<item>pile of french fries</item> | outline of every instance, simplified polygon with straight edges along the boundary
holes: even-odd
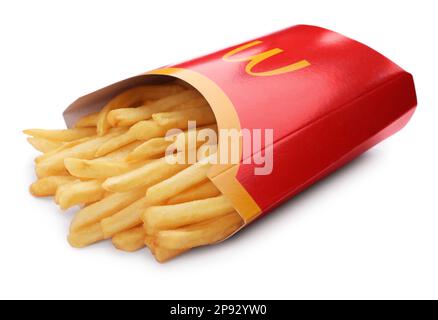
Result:
[[[109,238],[117,249],[132,252],[147,246],[159,262],[164,262],[193,248],[218,242],[230,236],[242,226],[243,222],[231,204],[207,177],[207,172],[211,165],[206,161],[199,161],[193,164],[169,163],[165,150],[173,143],[164,137],[170,129],[186,130],[176,135],[188,135],[188,121],[195,121],[200,130],[207,129],[217,130],[215,117],[206,100],[195,90],[178,82],[156,85],[143,85],[126,90],[109,101],[100,112],[87,115],[79,120],[74,128],[61,130],[30,129],[24,131],[30,144],[42,153],[35,160],[37,180],[30,187],[30,192],[37,197],[53,196],[55,202],[63,210],[79,206],[71,223],[68,240],[73,247],[84,247]],[[194,148],[199,148],[201,143],[196,143]]]

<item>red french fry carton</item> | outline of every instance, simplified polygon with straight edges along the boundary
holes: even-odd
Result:
[[[247,133],[248,139],[240,138],[237,163],[215,164],[208,173],[209,178],[231,201],[246,223],[254,220],[353,159],[402,128],[411,118],[417,103],[413,79],[411,75],[373,49],[339,34],[319,27],[299,25],[186,62],[151,71],[119,82],[80,98],[63,113],[69,127],[81,116],[99,110],[113,97],[122,91],[137,85],[151,83],[161,83],[177,78],[196,88],[207,100],[214,111],[219,129],[236,130]],[[219,139],[219,151],[229,148],[223,140]]]

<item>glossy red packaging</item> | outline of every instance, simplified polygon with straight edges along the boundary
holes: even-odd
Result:
[[[356,157],[379,142],[401,129],[409,120],[415,110],[416,97],[413,79],[411,75],[373,49],[339,34],[319,27],[299,25],[183,63],[162,68],[124,80],[78,99],[64,113],[67,124],[71,127],[80,116],[99,110],[115,95],[126,89],[140,84],[165,82],[172,78],[178,78],[190,84],[203,94],[213,109],[220,129],[238,129],[261,130],[272,129],[274,142],[270,145],[253,146],[250,154],[240,154],[240,163],[232,165],[216,165],[209,171],[209,177],[232,202],[237,210],[247,223],[257,218]],[[255,174],[256,163],[245,163],[245,158],[264,154],[268,149],[272,151],[272,172],[263,175]]]

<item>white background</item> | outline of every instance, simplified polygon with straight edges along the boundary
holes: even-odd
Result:
[[[436,140],[438,136],[438,51],[436,33],[438,26],[434,1],[368,1],[361,4],[351,1],[58,1],[2,1],[0,5],[0,99],[1,107],[0,206],[0,298],[231,298],[438,298],[438,156]],[[407,127],[348,166],[310,189],[232,239],[220,245],[194,251],[165,265],[160,265],[145,251],[129,254],[116,251],[107,242],[81,250],[70,248],[65,239],[72,213],[63,213],[48,199],[34,199],[28,193],[28,185],[34,180],[33,159],[37,154],[26,142],[21,130],[30,127],[55,128],[63,126],[62,110],[79,96],[126,77],[171,63],[182,61],[296,24],[319,24],[368,44],[414,74],[419,101],[418,110]]]

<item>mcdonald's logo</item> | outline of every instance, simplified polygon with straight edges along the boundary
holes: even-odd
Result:
[[[301,60],[291,64],[271,70],[267,71],[259,72],[254,72],[253,69],[257,64],[285,51],[277,47],[276,48],[250,56],[242,57],[237,58],[233,56],[249,48],[259,45],[264,42],[258,40],[241,46],[230,51],[223,56],[223,60],[230,62],[241,62],[248,61],[248,62],[245,68],[246,73],[253,76],[272,76],[296,71],[310,66],[310,63],[306,60]]]

